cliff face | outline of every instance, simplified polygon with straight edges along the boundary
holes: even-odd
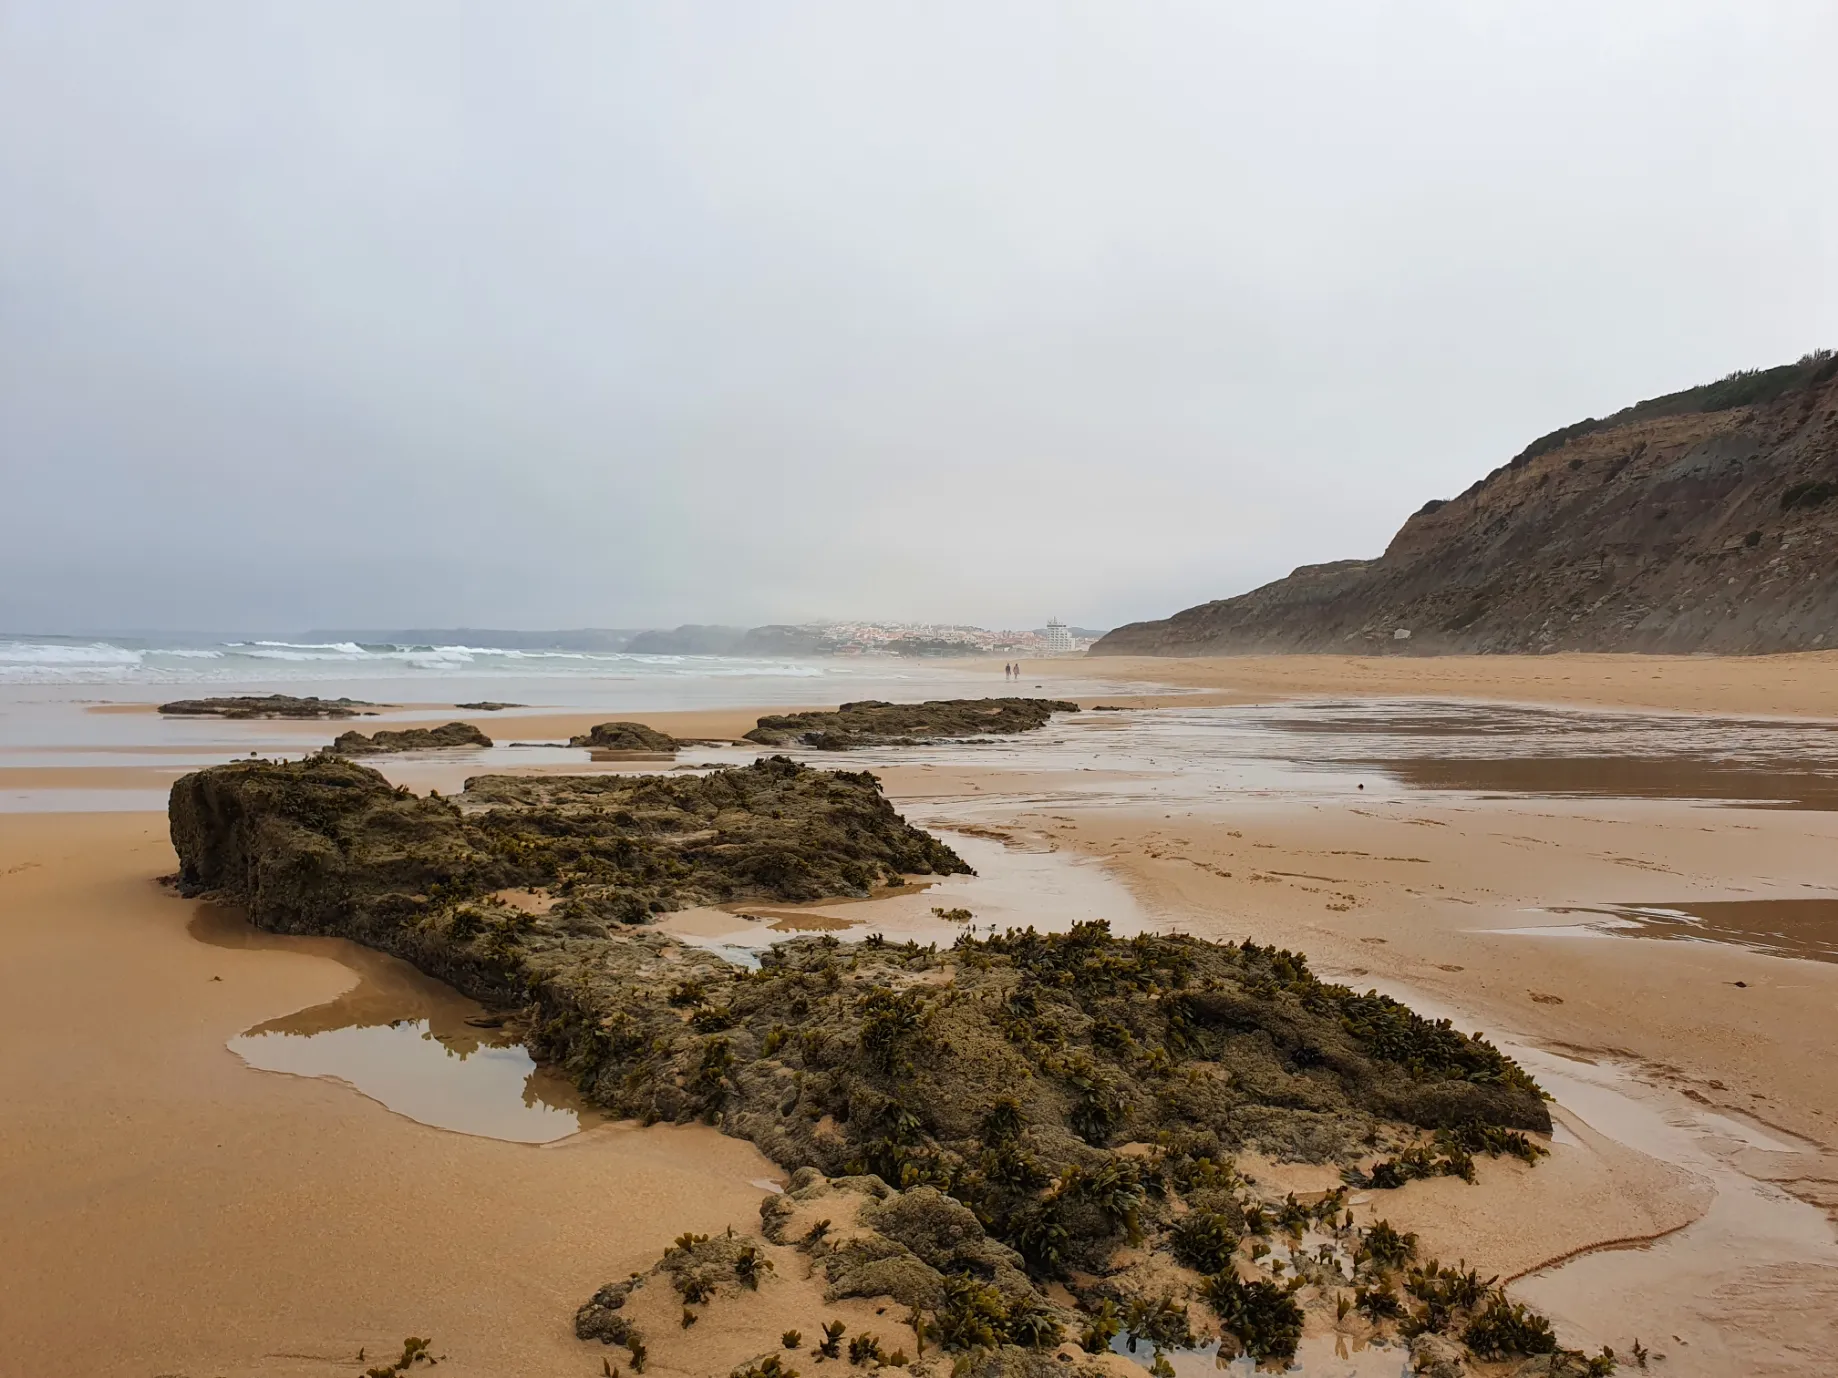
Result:
[[[1838,647],[1838,359],[1825,350],[1780,368],[1745,373],[1571,426],[1542,438],[1452,501],[1428,503],[1408,520],[1379,559],[1308,566],[1254,591],[1113,631],[1093,646],[1091,654],[1215,655],[1280,652],[1443,653],[1586,651],[1758,653]]]

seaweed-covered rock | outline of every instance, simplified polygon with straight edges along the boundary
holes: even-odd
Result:
[[[641,1283],[641,1276],[636,1274],[628,1279],[603,1286],[577,1310],[574,1327],[577,1338],[583,1340],[598,1340],[605,1344],[625,1344],[631,1333],[631,1323],[620,1313],[632,1291]]]
[[[1549,1115],[1532,1079],[1489,1044],[1382,996],[1320,981],[1297,953],[1170,934],[1117,938],[1103,922],[958,940],[951,949],[799,937],[766,950],[756,971],[613,917],[723,898],[807,898],[911,871],[963,869],[949,849],[898,818],[870,774],[818,771],[778,757],[700,777],[478,777],[457,800],[417,797],[361,765],[324,755],[298,763],[240,762],[195,773],[174,785],[170,813],[182,888],[241,899],[262,927],[351,937],[405,957],[477,998],[516,1010],[530,1047],[616,1115],[649,1121],[703,1119],[752,1142],[794,1174],[789,1200],[766,1211],[768,1239],[816,1235],[833,1296],[888,1295],[935,1312],[947,1348],[1036,1351],[1064,1325],[1030,1280],[1107,1272],[1125,1326],[1161,1345],[1186,1328],[1182,1300],[1159,1292],[1178,1262],[1236,1343],[1262,1358],[1290,1353],[1301,1321],[1286,1288],[1297,1277],[1324,1306],[1344,1280],[1339,1262],[1291,1250],[1286,1274],[1244,1275],[1268,1240],[1331,1229],[1383,1317],[1415,1252],[1411,1236],[1339,1223],[1345,1190],[1302,1202],[1258,1199],[1231,1169],[1235,1148],[1351,1164],[1380,1146],[1407,1156],[1434,1140],[1444,1155],[1521,1151],[1519,1130],[1549,1131]],[[1404,1280],[1426,1316],[1466,1317],[1470,1347],[1531,1353],[1536,1324],[1469,1275],[1428,1264]],[[853,1230],[828,1232],[792,1219],[814,1189],[853,1201]],[[540,887],[560,901],[539,914],[499,897],[513,887]],[[690,1270],[734,1265],[685,1244]],[[1156,1266],[1118,1264],[1119,1250],[1147,1246]]]
[[[1078,712],[1078,706],[1072,702],[1029,698],[984,698],[897,704],[881,701],[846,702],[833,712],[810,712],[762,717],[745,739],[767,746],[804,746],[822,750],[846,750],[869,746],[910,745],[1024,732],[1041,728],[1054,713]]]
[[[433,729],[415,728],[395,731],[380,730],[370,736],[353,730],[337,736],[331,748],[332,752],[349,755],[369,755],[449,748],[492,747],[492,741],[482,730],[470,724],[455,721]]]
[[[348,698],[326,700],[313,696],[299,697],[281,694],[216,697],[173,701],[159,706],[160,714],[175,716],[210,716],[235,720],[278,718],[293,719],[334,719],[375,715],[368,710],[382,706]]]
[[[898,1219],[912,1225],[946,1214],[953,1251],[964,1259],[1007,1253],[984,1234],[964,1209],[929,1189],[900,1193],[873,1176],[827,1179],[814,1172],[799,1172],[790,1191],[762,1201],[763,1238],[728,1231],[711,1235],[682,1234],[649,1271],[600,1289],[576,1314],[576,1335],[610,1344],[633,1345],[667,1369],[688,1367],[672,1350],[674,1337],[693,1320],[704,1337],[729,1314],[724,1303],[747,1290],[792,1287],[775,1305],[801,1324],[782,1333],[781,1345],[732,1366],[733,1378],[787,1378],[805,1364],[845,1360],[854,1367],[903,1368],[920,1378],[975,1372],[994,1378],[1043,1378],[1047,1374],[1100,1378],[1109,1370],[1063,1340],[1066,1331],[1080,1327],[1080,1315],[1016,1272],[996,1286],[969,1265],[942,1274],[876,1226]],[[898,1303],[899,1310],[876,1305],[883,1322],[854,1331],[827,1308],[847,1298]],[[726,1370],[732,1359],[713,1360],[705,1351],[699,1358],[702,1372]],[[827,1284],[818,1299],[799,1287],[811,1277]],[[657,1327],[648,1345],[633,1312]],[[743,1355],[754,1342],[743,1333],[733,1337]],[[662,1321],[675,1313],[686,1317],[682,1325]]]
[[[237,762],[187,775],[173,785],[168,815],[184,888],[218,891],[246,903],[255,924],[280,931],[340,933],[396,953],[450,978],[487,941],[493,972],[508,972],[510,952],[545,951],[550,936],[603,937],[609,924],[644,921],[655,913],[700,904],[750,900],[807,901],[829,896],[862,894],[910,874],[966,873],[969,869],[946,845],[900,819],[869,774],[816,771],[778,757],[701,776],[474,777],[456,801],[414,796],[367,767],[323,754],[300,762]],[[547,916],[529,915],[493,900],[494,891],[537,886],[561,900]]]
[[[521,704],[487,700],[467,703],[460,703],[453,705],[459,709],[469,711],[497,712],[506,709],[527,706]]]
[[[847,949],[830,937],[795,939],[768,949],[757,972],[607,917],[717,898],[808,897],[877,874],[962,868],[950,850],[897,818],[870,776],[817,771],[777,758],[703,777],[482,777],[456,802],[417,798],[353,763],[323,758],[295,764],[236,763],[187,776],[173,787],[172,831],[184,886],[242,897],[263,927],[345,935],[401,955],[479,998],[525,1008],[531,1046],[615,1114],[652,1120],[705,1119],[754,1142],[779,1163],[940,1190],[917,1225],[888,1214],[886,1233],[942,1275],[961,1263],[992,1279],[1004,1260],[951,1253],[974,1222],[1043,1276],[1095,1263],[1151,1222],[1162,1179],[1116,1148],[1129,1140],[1176,1143],[1184,1182],[1204,1192],[1233,1146],[1349,1163],[1373,1144],[1408,1145],[1460,1105],[1502,1127],[1548,1130],[1550,1118],[1530,1077],[1491,1046],[1386,998],[1319,981],[1295,953],[1167,935],[1117,939],[1103,922],[959,941],[950,951],[870,942]],[[539,885],[562,901],[540,915],[495,899],[500,888]]]
[[[619,721],[597,724],[586,733],[570,737],[570,747],[589,748],[600,751],[626,752],[650,755],[674,755],[682,744],[678,739],[637,722]]]

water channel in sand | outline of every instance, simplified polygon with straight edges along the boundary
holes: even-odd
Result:
[[[1593,906],[1553,906],[1540,912],[1564,917],[1555,924],[1527,925],[1494,931],[1538,937],[1622,937],[1729,944],[1776,956],[1838,963],[1838,897],[1612,904]]]
[[[1818,1147],[1774,1128],[1695,1104],[1642,1078],[1639,1068],[1608,1058],[1587,1060],[1489,1033],[1489,1040],[1531,1073],[1554,1101],[1555,1143],[1575,1142],[1564,1122],[1567,1116],[1621,1145],[1687,1172],[1711,1188],[1710,1206],[1698,1219],[1658,1239],[1613,1241],[1507,1280],[1514,1295],[1560,1321],[1564,1342],[1592,1350],[1625,1334],[1635,1316],[1648,1349],[1665,1357],[1658,1370],[1682,1378],[1718,1378],[1822,1371],[1833,1337],[1830,1318],[1838,1304],[1838,1236],[1824,1210],[1775,1186],[1817,1168]],[[1455,1017],[1458,1027],[1471,1022],[1402,985],[1380,982],[1378,988],[1429,1018]]]
[[[981,934],[1031,926],[1042,931],[1064,931],[1078,921],[1105,920],[1118,935],[1129,936],[1156,926],[1133,893],[1097,860],[1058,850],[1051,842],[995,829],[955,829],[908,807],[907,815],[945,840],[978,873],[972,876],[924,877],[903,891],[867,900],[843,900],[802,905],[742,904],[663,915],[658,927],[685,942],[709,948],[744,966],[757,965],[759,952],[773,943],[821,931],[857,941],[875,934],[897,944],[909,941],[948,947],[967,932]],[[939,911],[968,913],[969,919],[943,918]]]

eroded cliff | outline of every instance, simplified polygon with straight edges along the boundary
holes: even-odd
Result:
[[[1430,501],[1409,518],[1380,558],[1307,566],[1249,593],[1116,629],[1093,646],[1092,654],[1202,655],[1275,652],[1444,653],[1599,651],[1750,653],[1821,649],[1838,639],[1838,357],[1821,350],[1780,368],[1743,373],[1554,431],[1450,501]]]

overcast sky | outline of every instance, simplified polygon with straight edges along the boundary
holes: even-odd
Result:
[[[1305,562],[1377,553],[1410,510],[1459,490],[1549,428],[1838,339],[1838,6],[1827,0],[1380,3],[1376,0],[660,4],[405,0],[0,0],[0,630],[648,625],[858,616],[1106,626],[1242,591]]]

